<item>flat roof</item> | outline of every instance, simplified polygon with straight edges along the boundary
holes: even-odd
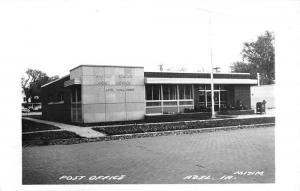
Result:
[[[210,73],[194,73],[176,72],[144,72],[145,79],[146,78],[210,78]],[[257,78],[252,78],[249,73],[215,73],[213,74],[214,78],[219,79],[225,78],[226,79],[255,79]]]
[[[132,68],[145,68],[142,66],[129,66],[115,65],[80,65],[70,70],[71,71],[80,67],[84,67],[82,66],[89,67],[117,67]]]
[[[144,72],[144,77],[147,78],[210,78],[210,73],[196,72],[193,73],[189,72],[175,72],[169,71],[171,72]],[[213,76],[217,79],[256,79],[256,77],[254,77],[250,76],[250,73],[214,73]],[[90,67],[116,67],[135,68],[145,68],[142,66],[129,66],[111,65],[80,65],[70,70],[71,71],[75,69],[83,66]],[[71,75],[69,74],[60,78],[45,84],[40,87],[44,87],[49,85],[69,76]]]

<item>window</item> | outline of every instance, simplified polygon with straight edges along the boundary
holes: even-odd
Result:
[[[152,100],[152,86],[150,85],[151,86],[146,85],[146,100]]]
[[[81,102],[81,87],[77,87],[77,101],[80,102]]]
[[[81,87],[79,86],[75,87],[73,87],[71,91],[71,98],[72,102],[81,102]]]
[[[192,85],[179,85],[179,99],[192,99]]]
[[[159,85],[146,85],[146,100],[161,100],[161,86]]]
[[[205,85],[199,85],[198,88],[199,86],[199,90],[205,90]]]
[[[199,103],[203,105],[204,104],[205,106],[206,100],[206,95],[205,91],[199,91]]]
[[[59,92],[57,99],[58,102],[64,101],[64,92]]]
[[[163,85],[163,100],[176,100],[177,98],[177,86],[175,85]]]
[[[72,102],[76,102],[76,90],[73,86],[71,94],[71,98]]]

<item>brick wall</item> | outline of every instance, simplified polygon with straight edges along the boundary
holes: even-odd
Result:
[[[69,80],[69,76],[67,76],[55,82],[44,87],[42,87],[42,116],[44,119],[53,121],[70,122],[71,120],[71,111],[70,98],[71,92],[70,88],[64,87],[64,82],[68,80]],[[64,98],[64,102],[62,103],[56,103],[54,102],[58,102],[59,98],[58,98],[60,93],[63,93]],[[49,104],[49,102],[53,102],[55,104]]]
[[[236,104],[239,99],[242,103],[244,105],[248,107],[251,107],[251,103],[250,90],[250,85],[235,85],[234,88],[234,104],[235,102]]]

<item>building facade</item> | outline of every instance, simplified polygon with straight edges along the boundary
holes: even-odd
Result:
[[[274,109],[275,107],[275,95],[274,97],[275,89],[275,84],[270,84],[270,85],[252,86],[251,87],[251,103],[252,107],[255,107],[255,104],[258,102],[262,102],[264,99],[266,102],[266,108],[269,109]]]
[[[71,70],[70,74],[59,79],[42,86],[42,114],[44,119],[57,121],[87,123],[119,121],[134,120],[141,120],[147,115],[158,115],[197,111],[208,111],[211,107],[211,100],[210,73],[186,73],[164,72],[144,72],[144,67],[107,66],[81,65]],[[246,106],[251,107],[250,90],[250,85],[257,85],[257,80],[251,78],[249,74],[241,73],[214,73],[214,106],[217,111],[239,102]]]

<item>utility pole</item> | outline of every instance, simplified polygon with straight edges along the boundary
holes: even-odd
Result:
[[[221,67],[216,67],[212,68],[214,69],[216,73],[218,73],[220,68]]]
[[[163,64],[161,64],[157,65],[159,66],[159,69],[162,73],[163,69]]]

